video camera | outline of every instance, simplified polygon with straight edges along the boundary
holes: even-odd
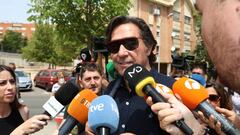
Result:
[[[93,40],[93,51],[96,53],[101,53],[105,56],[108,56],[108,52],[106,46],[105,39],[102,37],[94,37]]]
[[[172,60],[173,58],[172,65],[172,66],[178,69],[183,70],[189,70],[191,69],[190,62],[191,62],[193,61],[195,57],[190,55],[185,56],[173,55],[172,56]]]

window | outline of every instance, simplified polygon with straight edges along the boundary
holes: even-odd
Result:
[[[191,17],[185,16],[184,19],[185,24],[190,24],[191,20]]]
[[[180,13],[176,11],[173,11],[173,20],[175,21],[179,21],[180,19]]]

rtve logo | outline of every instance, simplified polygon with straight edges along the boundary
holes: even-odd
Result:
[[[200,88],[200,84],[194,80],[190,79],[187,79],[184,84],[186,88],[188,88],[189,90],[193,89],[191,90],[199,90]]]

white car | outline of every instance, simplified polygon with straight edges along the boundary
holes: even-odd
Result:
[[[19,91],[20,89],[20,91],[23,90],[32,90],[32,86],[33,86],[32,80],[30,76],[31,75],[29,75],[23,71],[17,70],[15,72],[17,79],[16,77],[17,81],[17,85]]]

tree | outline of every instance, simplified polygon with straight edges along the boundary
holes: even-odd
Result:
[[[49,25],[45,25],[39,24],[40,25],[36,25],[36,31],[34,32],[32,37],[27,46],[22,49],[23,54],[23,58],[24,58],[31,61],[35,61],[44,62],[52,64],[56,64],[55,59],[56,54],[54,50],[54,32],[53,27]]]
[[[31,21],[40,22],[48,22],[54,25],[61,39],[65,39],[63,40],[67,41],[58,48],[65,48],[65,46],[70,45],[67,43],[71,42],[71,47],[73,48],[69,52],[72,54],[65,54],[70,56],[73,54],[78,54],[80,49],[83,46],[87,46],[91,49],[93,44],[92,40],[94,36],[100,36],[104,35],[104,32],[107,25],[112,18],[119,15],[124,15],[128,14],[128,11],[131,5],[129,0],[46,0],[42,1],[36,0],[31,0],[32,4],[32,8],[28,12],[34,14],[27,18]]]
[[[21,48],[26,46],[27,44],[27,38],[22,36],[21,33],[16,32],[8,30],[7,32],[6,30],[6,33],[3,38],[2,45],[3,45],[3,49],[2,51],[14,53],[21,53]]]

